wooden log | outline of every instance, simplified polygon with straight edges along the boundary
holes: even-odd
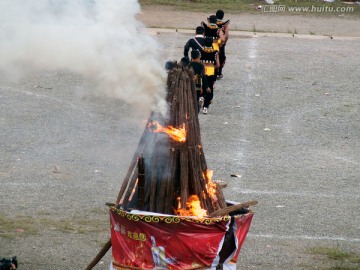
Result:
[[[169,165],[168,172],[170,173],[164,178],[168,181],[166,189],[166,193],[168,197],[165,204],[166,212],[169,213],[173,214],[174,209],[177,209],[178,205],[178,203],[177,198],[182,196],[181,195],[180,166],[179,167],[180,161],[180,151],[181,150],[172,148],[171,153],[171,159]]]
[[[138,187],[137,185],[138,193],[138,209],[140,210],[144,210],[145,198],[145,170],[144,157],[140,156],[138,159]]]
[[[218,206],[217,210],[222,209],[227,207],[222,189],[219,184],[218,185],[215,181],[216,185],[216,194]]]
[[[137,187],[138,177],[136,169],[137,167],[134,168],[134,173],[132,174],[130,182],[126,191],[124,195],[122,203],[119,205],[125,209],[129,207],[130,207],[132,198],[135,192],[135,190]]]
[[[158,187],[159,189],[159,198],[163,198],[162,200],[158,200],[162,202],[159,206],[160,209],[161,207],[161,213],[170,214],[172,214],[172,212],[169,213],[167,207],[168,203],[170,199],[167,193],[167,189],[169,184],[168,173],[169,175],[168,170],[170,159],[169,153],[164,153],[164,156],[162,157],[161,166],[161,176]]]
[[[137,158],[135,154],[125,177],[122,183],[122,185],[120,191],[119,191],[117,199],[115,203],[117,205],[122,205],[124,200],[124,197],[123,197],[125,193],[129,188],[130,180],[134,172],[137,160]]]
[[[186,204],[187,200],[189,196],[189,184],[188,161],[185,149],[180,149],[180,179],[181,193],[180,191],[181,196],[181,200],[180,201],[183,208]]]
[[[115,203],[118,206],[125,192],[128,188],[130,178],[134,171],[134,167],[135,167],[137,163],[137,159],[140,154],[141,154],[143,150],[146,145],[146,136],[149,131],[148,130],[147,125],[148,125],[150,121],[148,121],[144,130],[141,138],[137,148],[133,157],[130,165],[126,175],[122,183],[117,199]]]
[[[257,201],[250,201],[242,203],[233,205],[232,205],[214,212],[209,214],[208,217],[224,216],[229,214],[231,212],[245,208],[247,208],[250,206],[256,205],[259,202]]]
[[[226,188],[227,186],[227,182],[226,182],[222,180],[212,180],[213,182],[217,184],[217,186],[218,186],[222,189]]]
[[[149,178],[150,184],[149,182],[150,194],[149,198],[150,206],[150,210],[151,212],[155,212],[156,210],[156,204],[157,196],[156,191],[157,177],[156,166],[158,159],[155,155],[151,157],[151,162],[149,170],[151,173],[151,177]]]
[[[207,184],[210,180],[207,175],[207,171],[204,171],[202,174],[202,181],[198,182],[201,184],[201,191],[202,189],[205,195],[203,199],[206,206],[206,211],[207,209],[208,213],[211,213],[215,211],[212,200],[209,194],[206,186]]]
[[[157,191],[158,196],[157,201],[158,202],[157,207],[158,207],[157,210],[158,212],[167,214],[167,212],[165,208],[166,202],[167,200],[171,200],[170,196],[167,196],[166,190],[167,184],[165,181],[166,179],[164,174],[166,161],[168,158],[168,156],[162,156],[161,161],[159,164],[159,173],[161,177],[159,178],[158,179],[157,187],[158,193]]]
[[[167,199],[165,200],[164,209],[165,213],[170,214],[174,214],[174,209],[176,209],[177,208],[176,191],[177,182],[178,178],[176,177],[177,173],[177,168],[176,164],[178,160],[177,156],[179,152],[172,148],[170,149],[169,150],[169,158],[166,164],[164,179],[166,183],[165,192],[165,196]]]

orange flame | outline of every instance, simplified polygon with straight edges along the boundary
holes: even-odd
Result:
[[[216,183],[211,181],[213,175],[213,171],[211,170],[207,170],[206,173],[206,178],[204,174],[203,175],[203,176],[207,181],[205,186],[207,191],[207,192],[211,198],[213,202],[216,202],[217,200],[216,192],[217,190],[217,185]],[[204,195],[205,197],[205,194]]]
[[[186,134],[185,123],[183,123],[181,128],[178,128],[178,129],[171,126],[165,127],[161,126],[157,121],[153,121],[148,124],[148,128],[150,128],[152,132],[159,133],[157,132],[162,132],[167,134],[174,140],[180,142],[185,142],[186,140]]]
[[[180,216],[195,216],[199,218],[205,218],[203,217],[207,216],[207,212],[205,209],[201,208],[199,197],[196,195],[191,195],[188,199],[186,203],[186,208],[181,208],[180,197],[177,198],[178,202],[178,209],[175,210],[175,213]]]
[[[178,209],[175,210],[175,214],[179,215],[180,216],[195,216],[199,218],[203,218],[208,215],[207,214],[207,210],[201,208],[201,203],[198,196],[196,195],[191,195],[188,199],[186,203],[186,207],[182,208],[180,200],[180,197],[177,198],[178,204]],[[218,200],[216,195],[217,191],[217,184],[211,180],[213,175],[213,171],[211,170],[206,170],[206,172],[203,172],[203,177],[206,181],[205,187],[208,195],[211,199],[213,203],[217,201]],[[206,195],[206,194],[204,190],[202,195],[205,199]]]

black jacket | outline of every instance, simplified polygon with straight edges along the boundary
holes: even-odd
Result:
[[[203,46],[204,48],[204,37],[196,36],[195,37],[188,40],[184,47],[184,55],[185,57],[189,57],[189,53],[190,47],[193,50],[197,50],[201,52],[202,48]]]

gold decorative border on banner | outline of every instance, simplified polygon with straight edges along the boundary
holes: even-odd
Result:
[[[158,223],[163,222],[169,224],[176,223],[180,223],[181,221],[185,221],[209,225],[220,222],[224,221],[228,221],[232,218],[228,215],[222,217],[210,218],[194,218],[178,216],[164,216],[144,215],[132,214],[121,209],[118,209],[114,207],[110,207],[110,210],[117,213],[120,216],[129,220],[134,221],[143,221],[149,223]]]

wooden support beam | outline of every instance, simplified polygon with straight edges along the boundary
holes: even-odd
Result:
[[[214,212],[208,215],[208,217],[212,217],[223,216],[227,215],[232,212],[242,209],[247,208],[250,206],[256,205],[259,202],[257,201],[249,201],[243,203],[232,205]]]
[[[138,193],[138,208],[139,210],[143,210],[144,209],[145,199],[145,170],[144,157],[140,156],[138,159],[138,187],[137,185]]]

